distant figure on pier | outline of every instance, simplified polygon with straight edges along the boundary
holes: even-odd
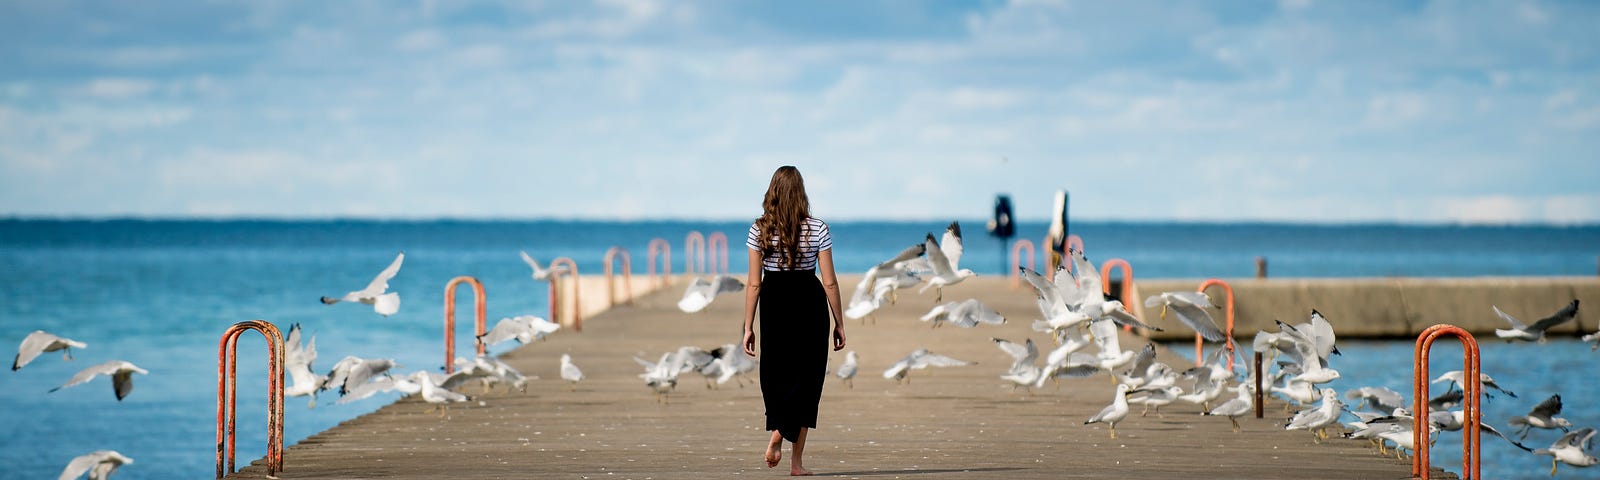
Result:
[[[809,215],[809,204],[800,172],[793,166],[782,166],[774,173],[763,201],[763,213],[750,228],[747,241],[749,263],[742,345],[746,354],[753,356],[757,354],[754,322],[759,307],[761,320],[760,379],[766,413],[766,430],[773,431],[764,458],[769,469],[780,463],[783,440],[791,442],[791,475],[811,475],[802,458],[808,429],[816,428],[818,405],[825,377],[828,352],[825,346],[830,316],[834,322],[831,337],[833,351],[842,350],[845,344],[840,295],[833,264],[831,236],[827,224]]]

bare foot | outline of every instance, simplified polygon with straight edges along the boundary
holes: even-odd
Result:
[[[777,441],[770,443],[768,448],[765,453],[764,457],[768,467],[771,468],[775,467],[782,459],[781,450],[781,437],[776,437]]]
[[[811,476],[815,474],[812,471],[799,467],[792,467],[790,476]]]

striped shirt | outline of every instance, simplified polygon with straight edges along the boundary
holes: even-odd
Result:
[[[821,251],[831,250],[832,244],[831,236],[827,224],[819,219],[808,217],[802,227],[801,239],[798,243],[799,251],[799,257],[796,265],[792,268],[785,266],[781,254],[773,252],[765,256],[762,261],[762,266],[764,270],[775,271],[810,270],[816,268],[818,255]],[[747,237],[747,247],[758,252],[762,251],[762,242],[756,225],[752,224]],[[769,240],[774,246],[777,241],[775,237]]]

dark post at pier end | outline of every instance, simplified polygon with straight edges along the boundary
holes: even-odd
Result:
[[[1263,256],[1255,256],[1256,274],[1256,279],[1263,279],[1267,278],[1267,259]]]

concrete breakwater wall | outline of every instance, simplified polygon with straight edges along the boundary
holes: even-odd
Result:
[[[1594,332],[1600,321],[1600,277],[1476,277],[1468,278],[1351,278],[1329,279],[1228,279],[1235,293],[1235,338],[1248,340],[1261,330],[1276,331],[1275,319],[1290,323],[1306,322],[1312,309],[1320,311],[1334,326],[1340,337],[1394,338],[1414,337],[1430,325],[1446,323],[1462,327],[1481,339],[1494,337],[1494,329],[1509,327],[1492,309],[1492,305],[1528,324],[1552,314],[1574,299],[1581,300],[1577,321],[1552,329],[1550,336],[1580,335]],[[1166,291],[1194,291],[1202,280],[1135,280],[1136,301],[1142,303],[1144,297]],[[1193,338],[1193,332],[1178,325],[1175,319],[1157,320],[1160,310],[1144,311],[1144,319],[1168,330],[1164,332],[1151,332],[1152,339],[1177,340]],[[1225,300],[1222,288],[1213,287],[1207,291],[1213,303],[1223,307]],[[1212,314],[1224,328],[1225,314],[1220,309]]]

